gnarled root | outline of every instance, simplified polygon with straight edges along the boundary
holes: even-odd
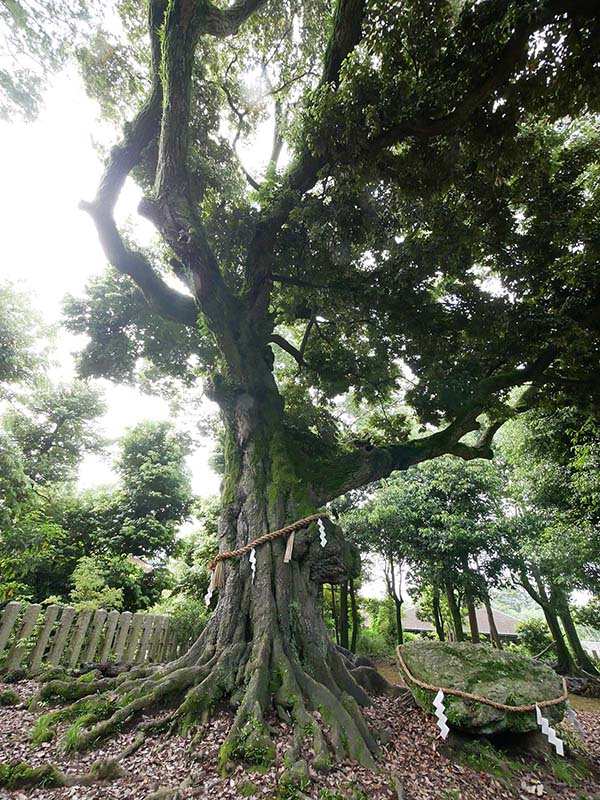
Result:
[[[137,736],[120,757],[124,757],[140,746],[147,735],[163,731],[197,731],[191,746],[196,744],[216,707],[226,700],[237,710],[230,730],[222,746],[219,760],[221,770],[226,771],[232,762],[239,760],[256,767],[268,767],[274,762],[275,750],[268,719],[273,709],[292,730],[292,743],[285,757],[285,766],[288,770],[301,759],[305,744],[315,752],[314,766],[325,771],[335,759],[352,758],[373,769],[377,746],[362,717],[358,702],[367,703],[368,699],[347,673],[343,661],[332,645],[318,663],[303,665],[276,629],[270,628],[251,642],[239,641],[218,649],[208,638],[203,648],[194,646],[187,655],[168,665],[120,675],[116,678],[72,682],[52,682],[40,691],[36,702],[54,699],[73,700],[69,705],[46,713],[38,719],[32,738],[38,743],[51,737],[57,724],[67,719],[73,723],[62,738],[62,745],[68,749],[84,750],[103,738],[116,734],[125,724],[133,724],[142,713],[164,709],[164,715],[137,724]]]

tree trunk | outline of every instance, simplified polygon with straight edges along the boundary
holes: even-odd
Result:
[[[446,595],[453,624],[455,639],[455,641],[461,642],[465,640],[461,612],[455,596],[453,587],[449,585],[446,585]]]
[[[339,644],[346,649],[349,649],[349,626],[348,603],[348,582],[347,580],[340,583],[340,631]]]
[[[226,700],[238,710],[220,754],[221,770],[234,759],[263,766],[272,763],[276,754],[266,719],[273,708],[294,730],[287,763],[298,760],[304,738],[309,738],[315,753],[314,766],[326,768],[333,758],[352,758],[373,769],[376,744],[358,707],[371,701],[351,673],[351,664],[340,654],[330,638],[317,604],[318,584],[345,581],[356,558],[337,526],[326,520],[327,545],[321,546],[317,524],[296,532],[292,561],[284,564],[285,538],[276,538],[256,548],[256,572],[253,577],[248,554],[223,561],[224,578],[215,609],[204,631],[187,653],[170,664],[137,668],[117,680],[118,690],[100,696],[110,700],[96,718],[89,712],[79,720],[73,746],[83,749],[100,738],[116,733],[125,722],[148,709],[164,706],[166,713],[160,724],[166,728],[201,729],[216,706]],[[285,435],[280,420],[281,404],[256,403],[247,393],[235,394],[226,410],[225,475],[222,488],[222,512],[219,528],[219,551],[236,550],[266,533],[315,512],[314,504],[298,487],[304,486],[293,459],[294,445]],[[89,683],[90,695],[107,688]],[[327,735],[311,712],[320,712]],[[72,720],[73,705],[65,712]]]
[[[358,634],[360,621],[357,606],[354,582],[354,578],[349,578],[349,588],[350,602],[352,621],[352,629],[350,647],[352,653],[356,652]]]
[[[565,633],[573,654],[577,666],[582,670],[594,676],[598,676],[598,671],[592,660],[583,647],[580,639],[568,605],[568,601],[566,597],[560,597],[557,606],[560,619],[562,621]]]
[[[488,595],[484,596],[484,605],[486,610],[490,631],[490,635],[493,645],[498,649],[503,649],[502,644],[495,621],[492,607]]]
[[[331,611],[332,617],[334,624],[335,640],[338,645],[340,644],[340,626],[335,596],[335,588],[333,584],[330,584],[331,607]]]
[[[471,643],[481,643],[478,624],[475,605],[471,596],[468,596],[466,600],[471,636]]]
[[[401,575],[402,563],[400,561],[400,571],[398,581],[396,583],[395,565],[394,556],[390,554],[388,557],[388,564],[385,571],[387,590],[394,603],[397,638],[397,644],[403,644],[403,636],[402,617],[401,613],[403,600],[401,595],[402,573]]]
[[[433,599],[432,603],[434,623],[439,641],[445,641],[444,621],[442,615],[441,610],[439,590],[437,586],[434,586],[433,593]]]

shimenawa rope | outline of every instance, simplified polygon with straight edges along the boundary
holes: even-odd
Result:
[[[424,689],[437,692],[441,689],[445,695],[452,695],[471,700],[505,711],[522,713],[536,710],[536,706],[541,708],[560,704],[568,699],[568,692],[566,679],[562,677],[563,689],[563,693],[560,697],[548,700],[544,700],[537,703],[527,705],[513,706],[501,703],[457,689],[452,689],[428,684],[414,677],[408,668],[401,654],[401,647],[399,644],[396,649],[397,658],[402,669],[408,679],[416,685]]]
[[[291,549],[293,546],[293,536],[295,531],[309,526],[313,522],[330,517],[326,512],[319,512],[297,521],[280,529],[267,533],[253,541],[236,550],[221,552],[209,561],[208,568],[212,574],[209,591],[215,590],[222,585],[223,573],[223,567],[222,562],[228,559],[246,554],[262,544],[277,538],[290,534],[290,539],[286,548],[286,554],[283,561],[288,561],[291,556]]]

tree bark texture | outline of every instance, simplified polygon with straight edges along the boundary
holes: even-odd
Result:
[[[454,629],[455,640],[461,642],[465,640],[464,632],[460,607],[456,599],[454,588],[448,584],[446,587],[446,595]]]

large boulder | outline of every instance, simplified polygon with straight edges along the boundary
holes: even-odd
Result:
[[[562,681],[551,668],[524,656],[505,651],[499,651],[483,644],[434,642],[425,640],[409,642],[401,648],[401,653],[406,665],[414,677],[430,685],[461,690],[507,705],[520,706],[556,698],[562,695]],[[449,727],[465,733],[490,735],[507,732],[523,733],[537,729],[535,711],[525,712],[504,711],[482,703],[446,694],[445,707]],[[400,669],[417,703],[428,712],[433,713],[433,702],[436,692],[420,688],[411,681],[400,664]],[[564,717],[565,703],[543,708],[543,713],[554,725]]]

